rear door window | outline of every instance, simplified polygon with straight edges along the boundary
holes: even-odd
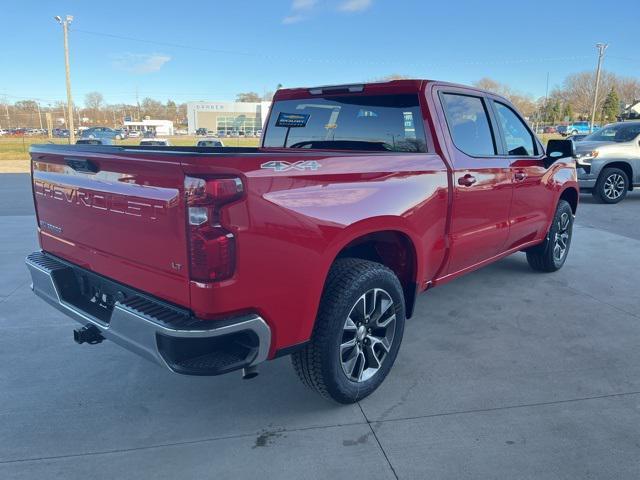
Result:
[[[496,145],[485,104],[482,98],[468,95],[449,93],[442,93],[441,99],[450,134],[456,147],[467,155],[474,156],[496,156]]]
[[[324,149],[402,152],[427,152],[425,136],[418,96],[413,94],[401,95],[362,95],[311,98],[278,101],[273,105],[263,143],[263,147],[312,149]]]

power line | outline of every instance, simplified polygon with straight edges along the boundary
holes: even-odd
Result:
[[[608,58],[614,59],[627,61],[640,63],[640,58],[633,58],[621,56],[612,55],[608,55]]]
[[[219,54],[258,58],[271,61],[278,60],[312,63],[345,64],[365,64],[376,65],[401,63],[405,66],[419,66],[431,68],[465,65],[505,65],[572,61],[590,59],[589,55],[578,55],[559,57],[524,57],[508,59],[482,59],[451,61],[441,63],[435,62],[411,62],[391,61],[380,59],[370,60],[359,58],[322,58],[302,57],[282,56],[236,50],[215,49],[190,45],[159,41],[139,38],[103,32],[98,32],[73,28],[73,32],[103,37],[167,47]]]
[[[199,47],[168,42],[162,42],[151,40],[132,37],[108,33],[102,32],[97,32],[73,28],[72,32],[82,33],[90,35],[99,36],[123,40],[150,44],[154,45],[193,50],[212,53],[249,56],[261,56],[263,55],[247,52]]]

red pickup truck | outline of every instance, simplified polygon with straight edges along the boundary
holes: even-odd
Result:
[[[74,331],[76,342],[98,343],[107,338],[179,374],[215,375],[243,368],[245,377],[255,376],[257,363],[290,354],[300,379],[321,394],[343,403],[355,402],[375,391],[391,369],[401,343],[406,319],[412,316],[416,294],[521,250],[534,270],[550,272],[561,268],[567,257],[579,194],[571,141],[551,141],[546,150],[508,100],[478,89],[428,80],[403,80],[380,83],[279,90],[275,96],[260,148],[81,146],[40,145],[31,147],[32,182],[41,250],[26,257],[35,293],[84,326]]]

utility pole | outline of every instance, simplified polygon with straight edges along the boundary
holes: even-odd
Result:
[[[65,67],[66,75],[67,106],[68,113],[67,116],[69,121],[68,125],[69,131],[69,143],[75,143],[74,120],[73,115],[73,104],[71,92],[70,72],[69,63],[68,31],[68,26],[73,20],[73,16],[68,15],[63,19],[59,16],[55,16],[54,18],[58,23],[62,25],[64,41]]]
[[[136,90],[135,94],[136,96],[136,100],[138,116],[137,121],[142,121],[141,118],[141,114],[139,98],[138,92],[138,88],[136,85]]]
[[[10,128],[11,126],[10,116],[9,112],[8,101],[6,95],[5,95],[4,99],[4,103],[7,121],[7,128]]]
[[[590,128],[589,129],[590,133],[593,132],[593,126],[595,121],[595,117],[597,106],[598,92],[600,80],[601,67],[605,52],[609,44],[597,43],[596,47],[599,53],[596,74],[596,78],[593,105],[591,116]]]
[[[549,72],[547,72],[546,79],[546,85],[544,103],[544,112],[545,118],[544,117],[544,122],[545,124],[548,119],[548,101],[549,81],[549,76],[550,76]],[[554,119],[551,121],[553,122],[556,120]]]
[[[43,129],[43,125],[41,113],[39,102],[36,100],[37,109],[38,113],[38,116],[40,128],[41,131]]]

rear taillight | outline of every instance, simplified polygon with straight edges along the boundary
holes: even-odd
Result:
[[[220,224],[220,207],[241,197],[243,192],[243,184],[239,178],[225,178],[207,179],[195,177],[185,177],[185,188],[190,255],[190,275],[192,280],[204,282],[220,281],[232,277],[235,267],[235,236]]]

